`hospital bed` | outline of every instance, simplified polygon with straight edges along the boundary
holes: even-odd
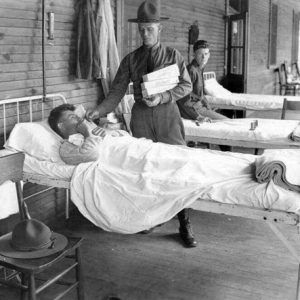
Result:
[[[206,84],[211,85],[211,89],[216,89],[217,91],[215,97],[208,97],[208,101],[212,108],[226,109],[235,110],[240,110],[244,111],[249,110],[259,112],[257,111],[271,112],[278,111],[278,112],[282,110],[284,98],[288,98],[288,100],[295,101],[300,101],[300,96],[293,96],[271,95],[254,94],[238,93],[232,93],[225,89],[217,83],[216,78],[215,72],[204,72],[203,76]]]
[[[284,149],[300,148],[300,142],[293,141],[290,137],[290,134],[299,126],[300,122],[296,120],[257,119],[247,118],[237,119],[214,120],[210,123],[201,123],[190,120],[183,119],[186,137],[187,142],[191,141],[218,145],[226,145],[234,147],[238,147],[256,149]],[[251,126],[257,122],[257,126],[253,127]]]
[[[290,199],[289,195],[299,195],[292,194],[288,191],[282,193],[286,196],[282,197],[290,202],[285,205],[286,208],[281,208],[273,206],[277,208],[268,207],[268,203],[251,203],[245,204],[245,201],[237,202],[233,202],[229,203],[225,197],[223,202],[218,202],[211,199],[199,199],[190,206],[195,209],[208,212],[217,213],[248,218],[265,221],[269,225],[271,229],[287,248],[299,264],[299,269],[297,285],[296,299],[300,300],[300,258],[297,252],[286,238],[281,233],[276,226],[277,223],[281,223],[294,226],[298,235],[299,228],[300,206],[291,210],[287,208],[294,205],[292,203],[300,203],[300,197],[296,199]],[[17,115],[16,119],[16,123],[21,122],[25,122],[21,112],[25,113],[22,105],[26,102],[29,106],[29,115],[28,122],[32,122],[37,121],[45,117],[47,112],[53,107],[66,102],[66,100],[61,94],[48,95],[45,103],[42,96],[27,97],[7,100],[0,102],[3,110],[4,136],[4,142],[7,138],[7,134],[13,125],[11,121],[7,116],[11,114],[6,112],[14,105],[16,106]],[[74,166],[68,166],[68,170],[64,169],[60,170],[60,174],[65,174],[65,177],[61,176],[58,179],[53,173],[53,164],[43,169],[43,171],[39,171],[39,161],[25,160],[25,164],[23,177],[24,181],[45,185],[51,188],[62,188],[66,189],[66,217],[68,217],[69,201],[69,191],[72,173],[75,168]],[[239,184],[235,190],[242,197],[243,188]],[[254,182],[255,187],[260,185]],[[61,169],[61,166],[56,167]],[[226,185],[223,186],[226,190]]]

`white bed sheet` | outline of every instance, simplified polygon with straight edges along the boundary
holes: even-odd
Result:
[[[225,139],[245,141],[267,141],[294,145],[296,143],[289,139],[289,136],[298,125],[300,121],[290,120],[261,119],[240,118],[242,119],[233,119],[213,121],[212,123],[200,123],[198,127],[194,121],[183,119],[186,135],[189,136],[205,137]],[[250,130],[251,122],[255,120],[258,120],[258,125],[255,130]]]
[[[292,101],[300,101],[300,96],[288,96],[272,95],[268,95],[246,94],[233,93],[229,96],[219,97],[208,97],[208,102],[213,106],[218,107],[218,105],[227,106],[237,106],[242,107],[246,109],[253,110],[278,110],[282,109],[283,105],[284,98],[287,98]]]
[[[196,199],[212,200],[222,203],[238,204],[250,207],[263,208],[299,213],[300,205],[300,194],[285,190],[273,184],[273,182],[261,184],[254,180],[254,163],[258,156],[246,154],[214,151],[205,149],[198,149],[154,143],[145,139],[134,139],[128,137],[110,139],[106,137],[101,145],[100,159],[96,162],[81,164],[75,169],[71,184],[71,192],[72,200],[84,216],[98,226],[106,230],[127,233],[137,232],[167,221],[182,209],[191,206]]]

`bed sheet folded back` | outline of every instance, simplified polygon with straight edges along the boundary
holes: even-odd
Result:
[[[135,139],[131,137],[114,138],[106,137],[101,145],[100,158],[95,162],[81,164],[76,167],[71,183],[71,196],[74,203],[85,217],[98,226],[106,230],[124,233],[134,233],[154,226],[167,221],[184,208],[189,206],[195,201],[200,198],[226,203],[241,204],[252,207],[276,209],[298,213],[300,208],[300,194],[282,189],[271,182],[260,184],[255,181],[255,161],[257,156],[246,154],[216,151],[175,146],[157,143],[144,139]]]
[[[291,120],[260,119],[259,119],[242,118],[240,119],[235,119],[217,120],[210,123],[200,123],[198,127],[195,122],[191,120],[183,120],[186,136],[208,137],[215,138],[248,141],[269,141],[274,143],[279,142],[292,145],[296,143],[289,138],[290,134],[295,130],[299,123],[299,121]],[[258,120],[258,125],[254,130],[250,130],[251,124],[254,120]]]
[[[282,109],[283,105],[283,101],[287,96],[271,95],[244,94],[233,93],[229,96],[223,97],[209,97],[208,102],[212,105],[216,106],[220,105],[237,106],[242,107],[246,109],[253,110],[267,110]],[[300,101],[300,96],[288,96],[289,100],[296,101]]]

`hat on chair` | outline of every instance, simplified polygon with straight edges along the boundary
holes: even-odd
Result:
[[[160,4],[160,0],[145,0],[139,7],[137,13],[137,18],[135,19],[128,19],[129,22],[142,23],[154,23],[166,20],[170,19],[166,17],[161,17],[160,12],[161,14],[160,8],[161,8]]]
[[[0,254],[7,257],[13,258],[30,259],[35,258],[39,258],[51,255],[63,250],[67,246],[68,242],[67,238],[65,236],[51,231],[50,228],[43,223],[37,220],[33,219],[27,219],[18,223],[14,228],[12,232],[0,237]]]

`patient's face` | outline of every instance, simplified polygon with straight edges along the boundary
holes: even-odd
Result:
[[[195,58],[201,68],[205,67],[205,66],[209,60],[210,54],[209,48],[201,48],[195,51]]]
[[[58,125],[62,133],[66,136],[67,136],[78,133],[77,128],[77,127],[80,122],[82,122],[82,119],[77,115],[76,115],[74,111],[72,111],[68,110],[63,112]]]

